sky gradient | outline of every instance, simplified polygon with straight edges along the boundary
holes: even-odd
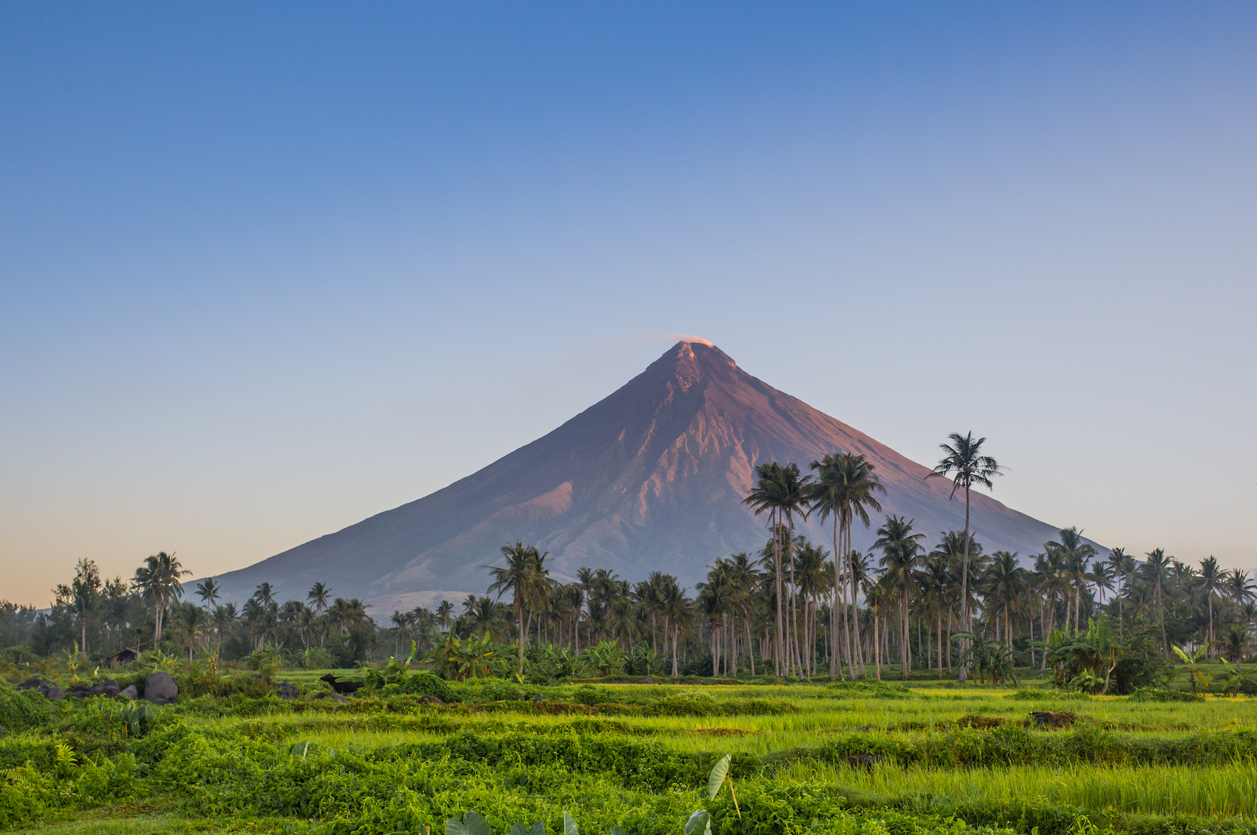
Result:
[[[372,4],[59,5],[11,2],[0,7],[0,571],[0,599],[45,605],[82,556],[128,578],[146,554],[173,549],[198,576],[241,567],[437,489],[547,432],[629,380],[685,332],[708,338],[751,373],[927,465],[949,432],[974,430],[1008,469],[994,496],[1048,523],[1079,526],[1101,543],[1257,570],[1257,374],[1257,8],[1250,4],[804,4]]]

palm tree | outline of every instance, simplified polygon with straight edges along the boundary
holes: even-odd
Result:
[[[755,515],[767,510],[770,515],[769,524],[773,535],[772,542],[776,591],[776,645],[774,651],[774,673],[779,676],[784,674],[782,663],[785,650],[785,638],[783,618],[784,608],[783,604],[781,562],[781,548],[777,522],[780,509],[788,499],[784,470],[778,462],[765,462],[755,467],[756,483],[743,502],[753,507]]]
[[[1051,541],[1045,544],[1045,549],[1058,551],[1071,584],[1073,601],[1073,629],[1077,632],[1080,627],[1080,604],[1082,595],[1088,580],[1088,563],[1096,550],[1082,539],[1081,532],[1075,527],[1060,530],[1060,542]]]
[[[449,600],[443,599],[436,609],[436,615],[439,620],[443,630],[448,630],[450,626],[450,621],[454,606]]]
[[[1162,548],[1158,548],[1145,554],[1147,559],[1143,567],[1143,571],[1151,586],[1158,605],[1160,623],[1163,641],[1163,652],[1167,660],[1169,659],[1169,648],[1165,625],[1163,592],[1164,586],[1169,574],[1172,558],[1166,556]]]
[[[972,485],[980,485],[993,490],[992,478],[1002,474],[1002,469],[995,459],[980,452],[986,438],[974,439],[971,431],[962,436],[957,432],[950,435],[951,444],[941,444],[946,455],[926,477],[951,477],[953,485],[949,498],[953,498],[957,490],[963,488],[965,499],[965,520],[964,535],[966,546],[962,571],[961,617],[967,631],[971,631],[970,616],[968,606],[968,544],[970,540],[970,493]],[[965,669],[962,665],[958,678],[962,682],[966,679]]]
[[[1124,638],[1124,620],[1123,603],[1130,577],[1135,572],[1135,561],[1133,556],[1126,553],[1124,547],[1111,549],[1109,561],[1113,569],[1114,576],[1120,580],[1122,590],[1118,592],[1119,616],[1119,640]]]
[[[310,603],[316,613],[320,615],[327,611],[331,594],[331,589],[322,582],[315,582],[308,593],[307,602]]]
[[[269,582],[263,582],[257,586],[253,597],[266,608],[275,602],[274,589]]]
[[[877,531],[878,537],[873,547],[882,549],[881,565],[886,569],[885,578],[898,587],[901,618],[901,674],[904,681],[908,679],[909,617],[909,588],[915,577],[914,573],[922,547],[919,542],[925,535],[913,532],[914,520],[906,520],[891,514]]]
[[[168,554],[163,551],[146,558],[144,564],[138,569],[132,582],[133,586],[153,603],[155,624],[154,647],[161,641],[164,611],[170,603],[182,597],[183,589],[179,578],[192,572],[184,569],[173,551]]]
[[[1001,608],[1004,616],[1004,641],[1011,645],[1012,641],[1010,612],[1018,608],[1025,591],[1025,571],[1020,567],[1017,552],[997,551],[991,556],[991,565],[987,573],[987,593],[992,604]]]
[[[519,650],[519,671],[522,675],[524,664],[524,651],[527,641],[527,636],[524,624],[524,613],[525,605],[536,584],[536,576],[541,569],[541,564],[546,555],[539,554],[536,546],[524,546],[521,540],[514,545],[504,545],[500,550],[506,561],[506,567],[488,567],[495,581],[489,588],[490,592],[497,591],[499,600],[509,589],[513,594],[513,603],[518,620]]]
[[[237,621],[238,615],[235,604],[232,601],[224,604],[215,606],[212,615],[212,619],[218,639],[220,649],[224,637],[229,628]]]
[[[1200,562],[1200,571],[1201,587],[1205,594],[1208,607],[1208,634],[1210,647],[1215,643],[1213,607],[1213,597],[1223,589],[1224,575],[1215,557],[1211,555]]]
[[[875,471],[875,466],[862,454],[844,453],[837,455],[827,455],[821,460],[812,462],[811,469],[818,471],[817,480],[808,486],[808,497],[814,510],[820,510],[822,524],[828,516],[833,516],[833,534],[835,615],[839,610],[839,601],[843,603],[842,614],[848,663],[852,664],[852,647],[860,648],[859,617],[854,618],[854,644],[848,624],[845,605],[846,595],[842,588],[840,555],[846,555],[848,560],[848,575],[851,579],[852,608],[855,609],[858,595],[857,580],[850,568],[851,542],[851,525],[853,518],[859,518],[866,528],[871,524],[867,509],[881,512],[881,504],[873,497],[874,492],[886,493]],[[830,676],[834,676],[838,653],[830,653]],[[837,638],[836,620],[831,626],[831,634]],[[855,667],[851,666],[852,677],[856,678]],[[862,676],[868,674],[861,663]]]
[[[1226,575],[1225,584],[1227,594],[1237,605],[1242,606],[1253,599],[1257,586],[1250,582],[1246,571],[1237,568],[1232,570]]]
[[[221,588],[212,577],[203,580],[197,584],[196,591],[207,611],[213,608],[221,597]]]

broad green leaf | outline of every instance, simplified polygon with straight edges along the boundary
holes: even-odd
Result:
[[[708,798],[713,800],[719,791],[728,773],[731,762],[731,754],[727,754],[716,763],[709,776],[708,789]]]
[[[530,835],[527,826],[521,822],[515,822],[508,831],[507,835]]]
[[[291,754],[305,759],[311,747],[311,743],[307,741],[303,742],[299,742],[293,745],[290,751]]]
[[[627,835],[624,829],[617,824],[612,827],[611,835]]]
[[[710,815],[706,809],[699,809],[692,813],[685,825],[684,830],[684,835],[707,835],[711,832],[710,821]]]
[[[479,812],[470,811],[465,814],[463,822],[451,819],[446,821],[446,835],[491,835],[487,820]]]
[[[563,818],[563,835],[579,835],[578,829],[576,823],[573,818],[569,815],[567,811],[564,811]]]
[[[546,835],[546,830],[544,822],[540,821],[536,821],[532,826],[527,835]]]

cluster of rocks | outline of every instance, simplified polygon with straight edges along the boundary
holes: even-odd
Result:
[[[51,681],[37,676],[24,682],[10,682],[19,691],[34,691],[53,701],[65,700],[67,697],[79,699],[102,696],[112,698],[135,699],[140,697],[137,689],[133,684],[121,689],[115,680],[105,678],[91,685],[78,685],[63,689]],[[171,674],[163,672],[157,672],[146,676],[143,699],[157,705],[171,704],[177,698],[179,690],[178,685]]]

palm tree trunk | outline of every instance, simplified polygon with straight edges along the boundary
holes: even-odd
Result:
[[[775,567],[776,610],[776,645],[774,649],[774,667],[776,675],[781,676],[783,672],[782,667],[782,658],[785,646],[784,627],[784,599],[782,593],[782,579],[780,546],[776,510],[775,508],[770,516],[773,532],[774,561]]]
[[[864,663],[859,628],[858,583],[854,570],[854,552],[851,545],[850,518],[845,523],[844,547],[847,551],[848,568],[850,573],[852,598],[851,596],[853,629],[853,647],[855,654],[854,661],[858,662],[860,669],[859,679],[867,678],[867,670]],[[853,666],[852,671],[853,677],[855,677],[855,669]]]
[[[838,618],[845,602],[845,586],[841,581],[840,554],[838,541],[839,535],[839,517],[835,513],[833,532],[834,556],[834,603],[831,613],[831,646],[837,644],[838,632]],[[838,653],[831,650],[830,659],[830,672],[831,678],[835,677],[835,669],[839,680],[846,680]]]
[[[971,631],[969,616],[969,601],[967,592],[968,570],[970,551],[970,492],[968,484],[965,484],[965,501],[966,509],[964,535],[964,546],[962,572],[961,616],[962,626],[966,631]],[[962,664],[958,672],[958,680],[962,683],[966,681],[966,669]],[[962,643],[967,646],[967,640]]]
[[[908,681],[909,633],[908,602],[908,593],[906,584],[900,583],[900,600],[902,625],[901,648],[901,677],[903,681]]]

